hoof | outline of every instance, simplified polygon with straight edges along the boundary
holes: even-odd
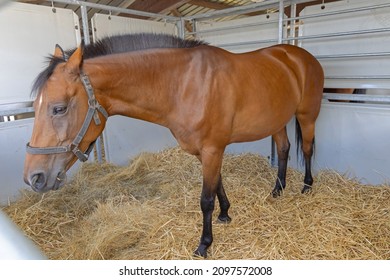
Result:
[[[217,223],[227,224],[231,222],[232,219],[228,216],[219,216],[217,220]]]
[[[200,258],[199,257],[207,258],[207,248],[204,248],[204,246],[199,246],[198,249],[197,248],[194,252],[194,257]]]
[[[307,185],[305,185],[302,190],[301,193],[303,194],[307,194],[311,192],[312,191],[312,187]]]
[[[278,188],[274,188],[271,194],[272,194],[273,198],[276,198],[282,195],[283,190]]]

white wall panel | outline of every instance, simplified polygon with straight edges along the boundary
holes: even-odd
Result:
[[[272,13],[274,14],[256,16],[233,20],[218,22],[196,22],[196,30],[200,32],[196,34],[196,38],[206,41],[213,45],[219,46],[233,52],[241,53],[277,44],[278,40],[278,13]],[[261,41],[264,40],[272,40],[272,42],[262,43],[249,43],[256,41]],[[262,25],[247,26],[257,23]],[[220,31],[216,30],[212,31],[212,29],[224,29]],[[242,43],[239,45],[235,45],[238,43]],[[229,44],[235,44],[233,45],[229,46]],[[201,32],[203,31],[209,31],[207,32]]]
[[[362,104],[331,104],[323,103],[317,124],[316,135],[316,158],[314,167],[317,169],[334,169],[342,173],[346,173],[350,177],[357,177],[362,183],[379,184],[386,183],[390,184],[390,154],[389,143],[390,133],[389,129],[390,117],[390,108],[387,106],[378,106]]]
[[[107,160],[112,163],[120,165],[127,165],[130,159],[142,152],[157,152],[169,147],[177,146],[177,143],[175,139],[167,128],[150,123],[122,116],[113,116],[108,119],[105,130],[104,135],[105,148]]]
[[[168,34],[177,35],[177,28],[174,23],[164,22],[160,22],[148,20],[134,19],[125,17],[115,16],[110,16],[106,14],[95,14],[91,20],[93,32],[93,37],[95,41],[103,37],[110,35],[114,35],[145,32],[160,33]]]
[[[80,34],[76,26],[78,26],[78,17],[73,11],[65,9],[56,8],[54,13],[51,7],[47,7],[20,3],[13,3],[3,7],[0,11],[0,32],[1,36],[0,45],[0,104],[3,101],[13,101],[26,100],[30,99],[30,95],[32,83],[37,75],[45,65],[45,57],[54,52],[55,44],[60,44],[64,49],[76,47],[80,41]]]
[[[362,183],[375,184],[390,184],[390,153],[388,141],[390,137],[389,127],[390,119],[390,108],[385,106],[362,104],[351,104],[333,103],[323,102],[320,114],[316,123],[316,150],[314,158],[313,168],[315,172],[326,169],[334,170],[349,177],[358,179]],[[289,123],[288,129],[291,145],[289,166],[303,170],[303,166],[298,163],[296,155],[296,147],[294,138],[295,120]]]
[[[363,11],[346,13],[326,16],[321,16],[303,19],[299,29],[300,36],[308,36],[329,34],[341,32],[352,32],[390,28],[390,7],[386,8],[372,9]],[[389,52],[390,40],[390,32],[381,32],[377,33],[354,35],[347,35],[314,39],[301,40],[300,45],[315,55],[334,55]],[[325,71],[325,76],[340,77],[347,76],[351,77],[374,76],[381,76],[385,75],[390,76],[390,56],[385,56],[364,58],[355,57],[339,59],[321,59],[320,61]],[[302,11],[300,15],[314,15],[326,12],[331,12],[380,4],[389,3],[389,0],[375,0],[371,1],[355,0],[348,0],[331,3],[327,3],[322,10],[322,5],[309,6]],[[326,87],[336,88],[340,87],[365,88],[390,88],[390,79],[328,79],[324,82]]]
[[[226,148],[225,152],[227,153],[234,154],[238,154],[249,153],[260,154],[261,156],[268,157],[270,160],[271,152],[271,137],[267,137],[267,138],[260,140],[251,142],[239,143],[235,143],[231,144]]]
[[[0,123],[0,159],[1,186],[0,191],[0,205],[6,204],[8,200],[13,201],[18,195],[20,190],[27,187],[23,180],[23,171],[26,143],[28,142],[32,132],[33,123],[34,119],[27,119],[11,122]]]

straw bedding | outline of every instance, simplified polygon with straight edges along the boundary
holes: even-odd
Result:
[[[23,191],[21,199],[3,209],[43,251],[51,259],[193,259],[192,251],[197,247],[201,231],[202,217],[199,204],[202,177],[198,160],[174,147],[155,154],[144,153],[132,160],[128,166],[120,167],[107,164],[84,164],[76,176],[61,190],[41,195],[28,191]],[[304,175],[289,168],[287,186],[282,196],[276,199],[270,195],[277,171],[270,167],[266,159],[252,154],[239,155],[225,155],[223,170],[223,180],[231,205],[230,215],[233,219],[229,225],[214,223],[214,242],[209,250],[208,259],[390,259],[390,186],[365,186],[331,171],[321,172],[315,176],[314,190],[308,195],[300,194]],[[215,221],[219,209],[218,202],[213,216]]]

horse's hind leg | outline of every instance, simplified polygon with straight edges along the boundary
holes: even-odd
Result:
[[[297,133],[300,133],[301,140],[302,142],[301,146],[304,157],[305,166],[305,170],[304,185],[301,193],[306,193],[310,191],[313,183],[313,179],[311,171],[311,161],[313,153],[314,147],[315,122],[309,120],[304,116],[297,115]]]
[[[286,175],[288,159],[290,146],[286,130],[286,127],[285,127],[272,136],[277,148],[278,162],[278,171],[277,178],[274,189],[273,189],[272,193],[273,197],[275,197],[279,196],[285,187],[286,185]]]

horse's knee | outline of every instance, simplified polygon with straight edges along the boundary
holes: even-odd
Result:
[[[204,214],[214,210],[215,204],[215,198],[214,196],[208,197],[203,195],[202,194],[200,203],[201,209]]]

